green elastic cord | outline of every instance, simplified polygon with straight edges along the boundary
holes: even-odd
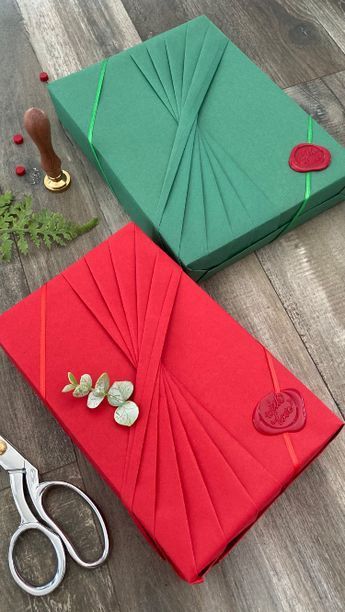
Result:
[[[103,169],[97,152],[94,146],[93,141],[93,135],[97,114],[104,81],[105,74],[108,62],[108,58],[102,61],[99,75],[96,93],[92,109],[88,132],[88,141],[98,167],[103,177],[110,189],[112,188],[106,175]]]
[[[275,241],[278,237],[292,229],[296,221],[305,209],[310,198],[311,194],[311,172],[307,172],[305,176],[305,185],[304,198],[301,205],[286,226],[282,228],[282,229],[274,239]],[[308,117],[307,140],[308,144],[311,144],[313,140],[313,120],[311,116]]]

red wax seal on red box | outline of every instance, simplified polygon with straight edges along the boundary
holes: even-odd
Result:
[[[308,143],[300,143],[292,149],[289,160],[289,164],[292,169],[298,172],[306,172],[323,170],[328,167],[331,161],[331,154],[329,150],[322,146]]]
[[[45,82],[49,80],[49,77],[47,73],[45,72],[40,72],[39,76],[40,80],[40,81]]]
[[[19,165],[17,166],[16,167],[16,173],[18,176],[22,176],[25,175],[26,171],[25,167],[20,165]]]
[[[12,139],[14,143],[18,145],[22,144],[24,140],[22,134],[19,133],[14,135]]]
[[[306,422],[306,414],[304,402],[302,395],[296,389],[287,389],[277,392],[272,392],[268,394],[258,402],[253,415],[253,421],[254,425],[259,432],[270,435],[275,435],[281,433],[298,431],[303,428]]]

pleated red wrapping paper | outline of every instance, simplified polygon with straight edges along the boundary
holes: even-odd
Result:
[[[190,582],[199,582],[207,570],[230,548],[277,496],[341,429],[342,423],[324,404],[221,308],[133,224],[129,224],[0,317],[0,340],[3,347],[71,437],[123,501],[136,523],[161,554],[170,561],[180,576]],[[70,369],[78,377],[87,372],[95,379],[105,370],[112,380],[131,380],[135,385],[133,399],[140,408],[139,418],[131,428],[123,427],[114,422],[114,410],[105,402],[95,410],[86,408],[86,399],[60,393]],[[267,421],[262,429],[257,419]]]

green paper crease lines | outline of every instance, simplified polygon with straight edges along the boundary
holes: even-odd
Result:
[[[343,148],[241,52],[212,22],[202,16],[87,68],[50,84],[49,90],[61,122],[91,162],[95,165],[132,219],[175,258],[196,281],[208,276],[343,199],[345,187],[345,153]],[[331,152],[332,162],[325,171],[304,174],[293,171],[288,164],[291,148],[302,142],[308,142],[311,135],[314,143],[326,147]]]

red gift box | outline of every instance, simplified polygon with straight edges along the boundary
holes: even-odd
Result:
[[[181,577],[190,582],[200,582],[206,571],[230,549],[274,499],[341,429],[342,423],[324,404],[221,308],[133,224],[129,224],[52,280],[3,314],[0,319],[0,339],[3,347],[71,437],[123,501],[135,521],[149,540],[172,565]],[[129,380],[135,384],[133,399],[139,406],[139,419],[130,427],[122,427],[114,421],[114,411],[105,401],[95,410],[87,409],[85,397],[77,399],[61,392],[70,369],[78,377],[87,371],[94,380],[103,372],[108,372],[111,380]]]

